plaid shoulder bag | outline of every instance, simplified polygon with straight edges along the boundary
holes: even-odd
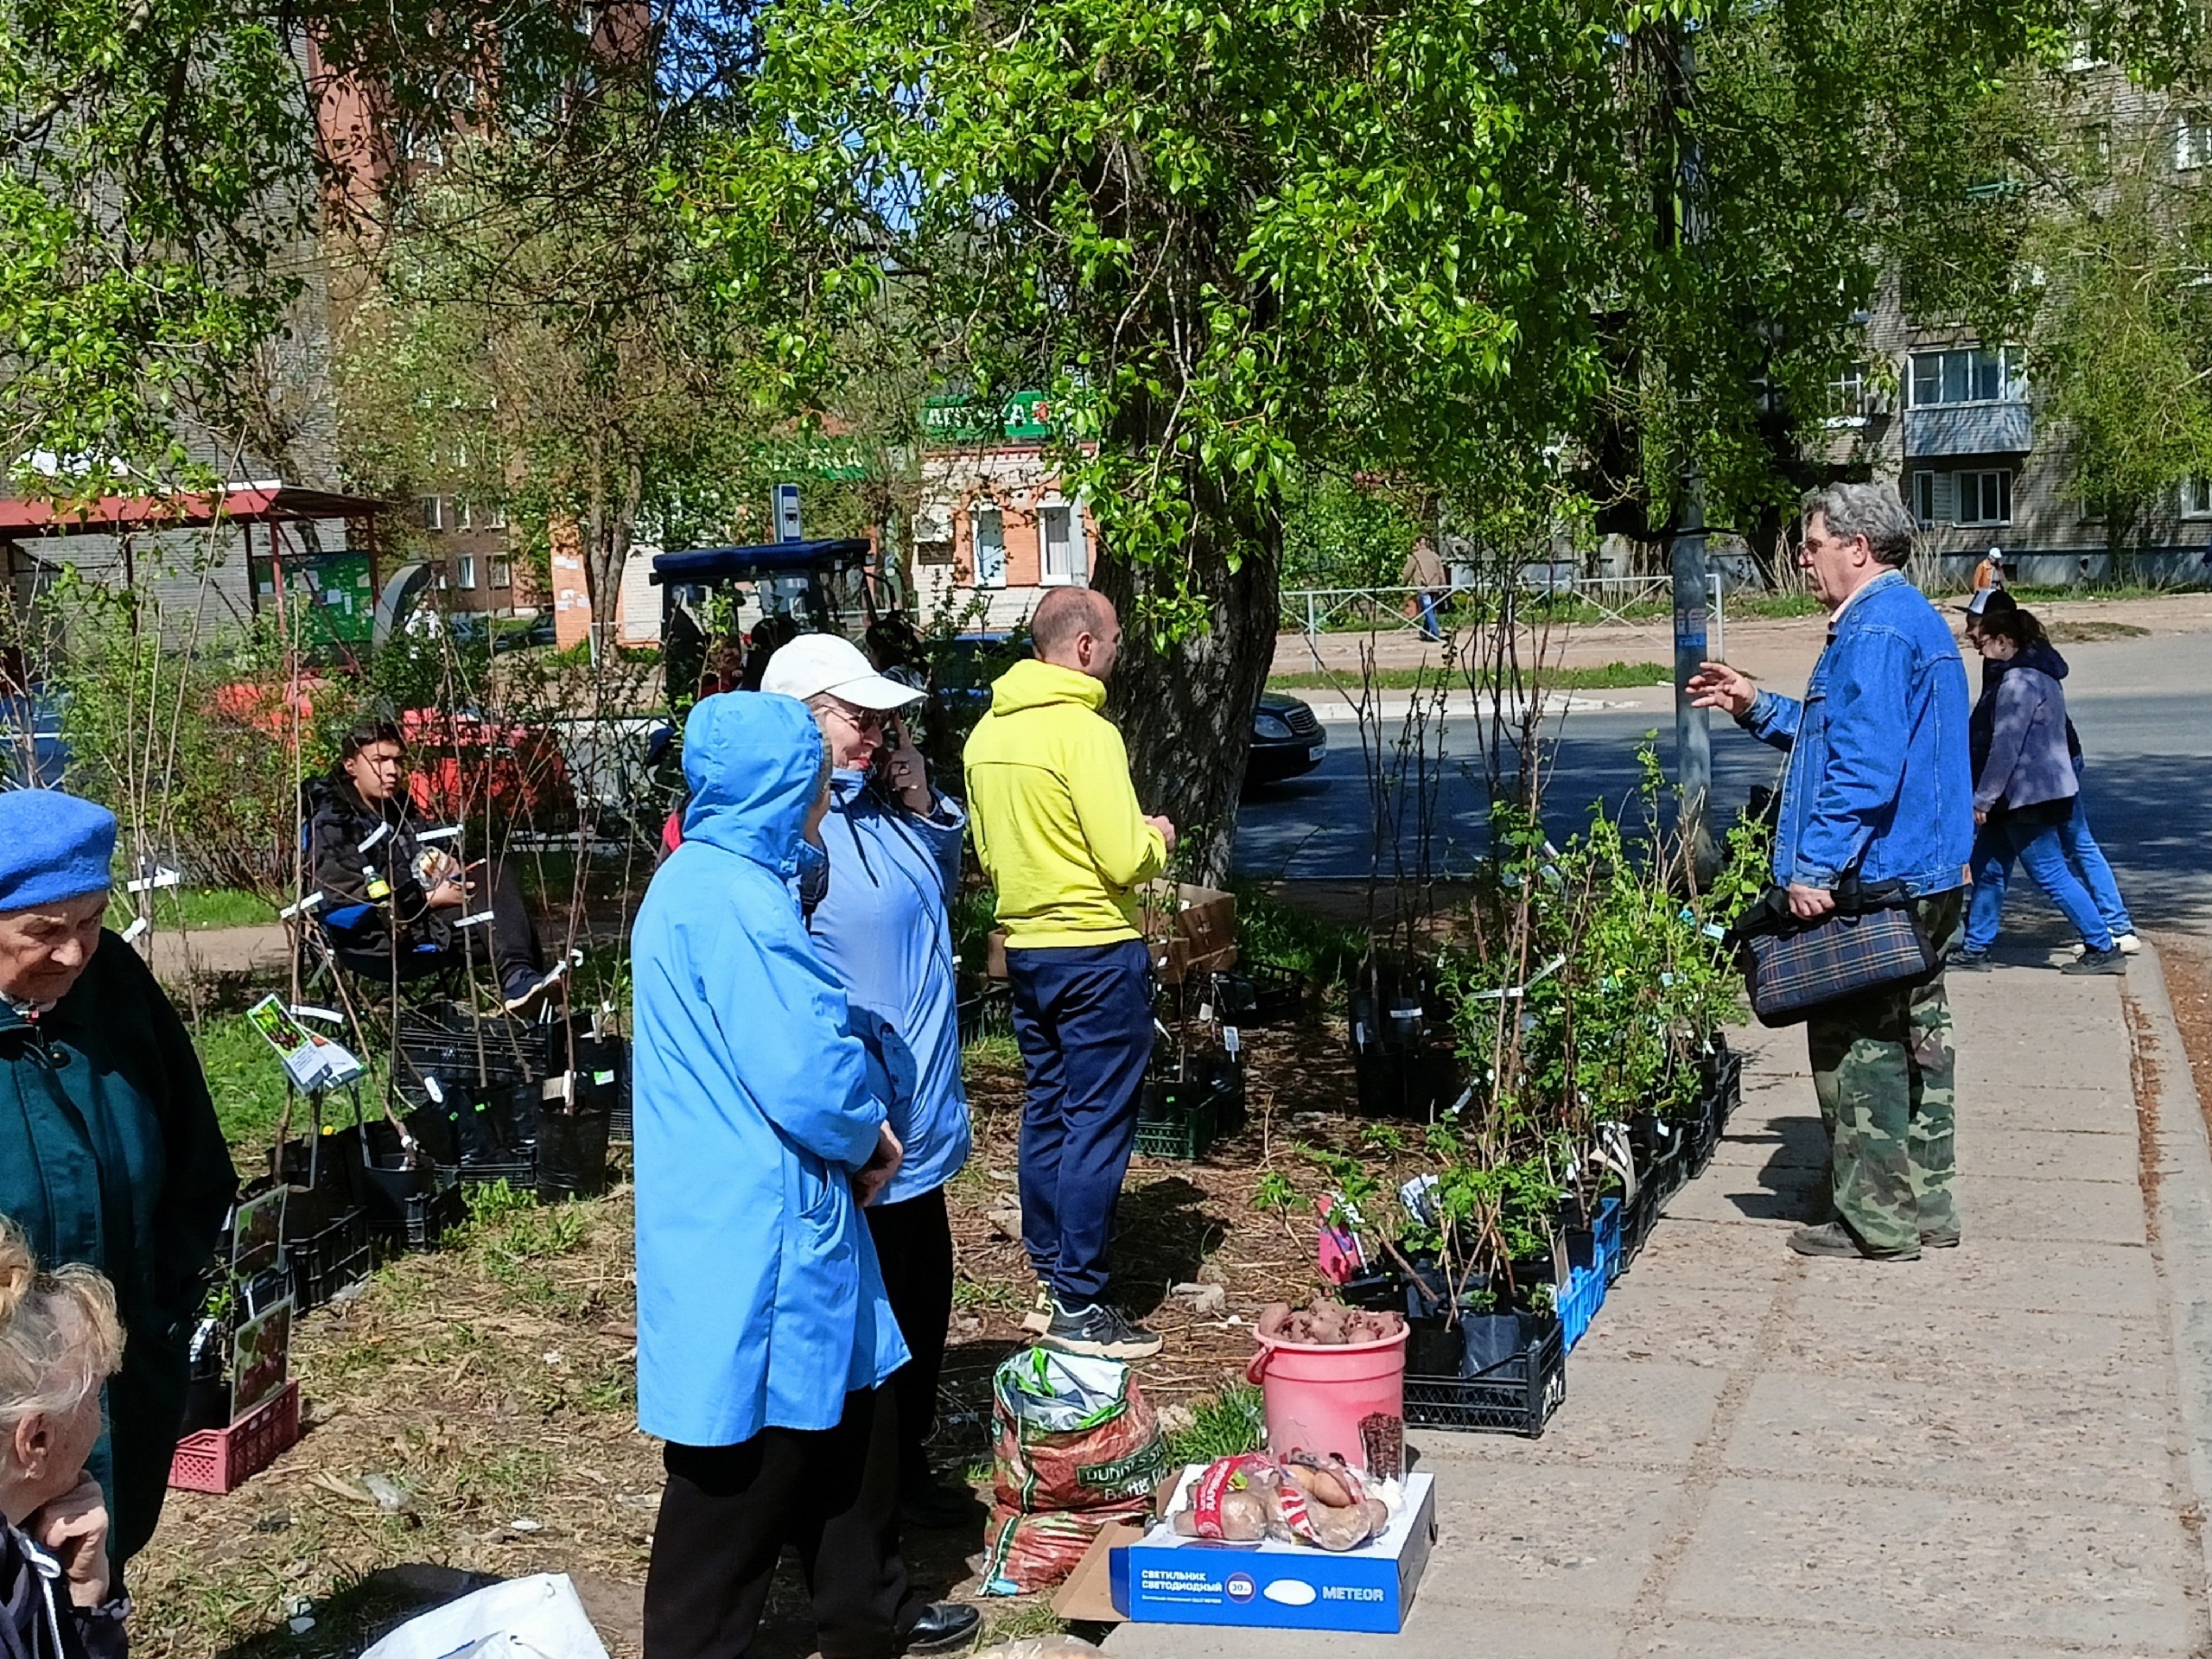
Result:
[[[1836,909],[1812,922],[1799,920],[1789,910],[1786,888],[1772,887],[1739,918],[1730,935],[1741,952],[1752,1010],[1763,1026],[1776,1027],[1802,1022],[1814,1010],[1827,1003],[1885,985],[1929,977],[1940,968],[1940,957],[1908,895],[1892,883],[1864,889],[1849,875],[1835,889]]]

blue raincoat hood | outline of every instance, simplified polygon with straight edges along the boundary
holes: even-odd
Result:
[[[810,713],[796,699],[768,693],[732,692],[705,698],[695,706],[685,725],[683,768],[690,795],[683,827],[683,840],[703,842],[791,877],[798,869],[804,823],[821,783],[825,747]]]
[[[702,701],[686,726],[685,769],[692,791],[682,843],[656,873],[632,928],[634,1150],[639,1422],[645,1433],[689,1446],[737,1445],[770,1426],[813,1432],[836,1426],[849,1393],[878,1385],[907,1358],[849,1179],[875,1148],[887,1094],[844,994],[805,931],[795,880],[804,824],[821,783],[823,747],[807,709],[789,697],[733,692]]]

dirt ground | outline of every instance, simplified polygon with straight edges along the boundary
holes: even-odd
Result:
[[[485,1207],[444,1250],[394,1260],[342,1302],[308,1316],[296,1329],[292,1363],[307,1402],[308,1433],[269,1470],[226,1497],[172,1492],[159,1535],[130,1570],[135,1648],[148,1659],[337,1659],[411,1608],[444,1599],[480,1575],[570,1573],[617,1659],[639,1651],[641,1596],[661,1477],[657,1444],[636,1432],[630,1192],[623,1185],[605,1198],[551,1209]],[[1245,1128],[1195,1165],[1138,1158],[1120,1210],[1113,1293],[1166,1338],[1163,1354],[1137,1369],[1146,1393],[1162,1408],[1237,1381],[1252,1350],[1249,1320],[1268,1300],[1305,1296],[1315,1284],[1312,1217],[1255,1207],[1260,1171],[1279,1170],[1310,1204],[1324,1182],[1297,1147],[1372,1145],[1376,1133],[1348,1113],[1353,1085],[1340,1019],[1315,1018],[1296,1027],[1246,1032],[1249,1112]],[[1014,1155],[1020,1079],[1009,1045],[970,1051],[977,1151],[951,1189],[959,1272],[936,1454],[940,1466],[987,1484],[990,1375],[1023,1341],[1019,1321],[1034,1287],[1019,1244]],[[985,1518],[982,1503],[962,1531],[909,1535],[909,1567],[931,1595],[974,1596]],[[758,1652],[771,1659],[810,1651],[810,1620],[788,1560]],[[1058,1627],[1033,1598],[982,1602],[993,1630],[1008,1635]],[[1201,1318],[1198,1295],[1173,1288],[1205,1281],[1224,1287],[1224,1314]],[[376,1501],[371,1475],[401,1489],[396,1512]]]

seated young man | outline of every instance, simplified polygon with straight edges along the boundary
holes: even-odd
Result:
[[[509,1013],[531,1012],[561,971],[549,973],[518,881],[511,869],[494,866],[486,883],[445,849],[420,839],[428,825],[415,810],[408,792],[408,753],[397,728],[390,721],[371,720],[354,725],[341,740],[340,762],[329,773],[308,784],[309,817],[308,882],[326,895],[324,908],[367,904],[371,914],[349,930],[345,953],[356,960],[429,944],[444,953],[462,950],[455,924],[484,908],[490,912],[488,954]]]

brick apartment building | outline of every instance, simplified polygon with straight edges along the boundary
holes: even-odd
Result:
[[[1087,584],[1097,556],[1096,532],[1084,498],[1067,494],[1045,452],[1058,433],[1049,400],[1040,393],[1021,393],[1007,400],[997,421],[983,420],[962,400],[935,400],[925,409],[920,493],[913,521],[913,565],[922,616],[950,618],[963,627],[1002,629],[1025,620],[1048,588]]]

